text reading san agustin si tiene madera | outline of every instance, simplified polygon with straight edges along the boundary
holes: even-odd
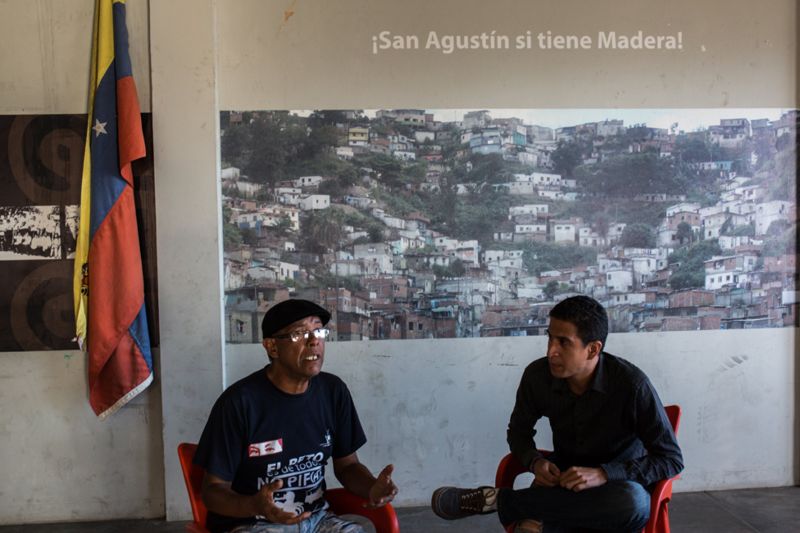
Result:
[[[424,39],[415,34],[397,34],[386,30],[372,36],[372,53],[377,54],[382,51],[395,50],[437,50],[444,54],[450,54],[459,50],[502,50],[506,49],[575,50],[604,49],[631,50],[683,50],[683,37],[682,32],[660,35],[648,34],[640,30],[631,34],[624,34],[613,31],[599,31],[596,36],[559,34],[549,31],[535,33],[530,31],[514,36],[499,34],[495,31],[464,35],[442,34],[435,31],[428,32]]]

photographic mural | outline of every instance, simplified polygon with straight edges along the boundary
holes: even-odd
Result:
[[[221,127],[226,339],[235,343],[260,342],[260,320],[271,305],[292,296],[314,300],[332,311],[333,340],[398,339],[544,335],[551,306],[569,295],[588,294],[607,306],[613,332],[632,332],[796,326],[796,111],[764,109],[700,124],[646,122],[654,110],[603,110],[607,118],[591,121],[578,110],[563,110],[560,121],[536,119],[555,110],[446,110],[392,109],[222,112]],[[671,115],[689,117],[701,110],[670,110]]]

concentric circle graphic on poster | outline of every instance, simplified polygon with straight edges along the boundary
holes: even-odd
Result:
[[[14,339],[23,350],[39,350],[67,348],[73,344],[70,339],[74,336],[74,322],[72,310],[72,293],[71,266],[69,262],[60,261],[45,263],[33,270],[18,283],[11,302],[11,308],[18,311],[10,315],[11,331]]]
[[[59,199],[64,203],[77,203],[80,193],[80,181],[84,144],[81,120],[76,116],[49,117],[45,126],[34,116],[18,116],[13,120],[8,133],[8,157],[11,173],[18,188],[27,198],[31,204],[46,204],[61,203],[53,200]]]

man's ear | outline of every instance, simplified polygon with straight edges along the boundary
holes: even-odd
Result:
[[[274,354],[276,353],[276,344],[275,339],[270,338],[266,338],[262,340],[262,345],[266,351],[269,359],[272,359]]]
[[[592,341],[588,344],[589,354],[589,359],[593,358],[599,355],[602,351],[603,344],[602,341],[596,340]]]

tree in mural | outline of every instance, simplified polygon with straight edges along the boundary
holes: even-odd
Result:
[[[565,177],[572,177],[576,167],[582,164],[583,151],[580,145],[576,142],[559,141],[557,148],[551,155],[551,159],[553,163],[555,172],[560,174]]]
[[[339,249],[342,240],[344,236],[343,224],[344,218],[342,214],[338,209],[331,208],[324,210],[310,212],[301,222],[303,228],[302,237],[303,245],[306,250],[318,253],[328,253]]]
[[[633,224],[627,225],[623,231],[620,241],[621,244],[626,247],[637,248],[650,248],[655,247],[655,235],[652,228],[649,225],[641,223],[635,223]]]
[[[687,222],[683,221],[677,226],[676,233],[676,238],[681,245],[685,243],[691,244],[694,237],[694,233],[691,226]]]
[[[723,253],[716,239],[700,241],[690,247],[680,249],[671,255],[668,260],[670,264],[679,264],[678,268],[673,272],[669,279],[669,284],[672,289],[701,288],[705,286],[705,271],[704,262],[714,256]]]

